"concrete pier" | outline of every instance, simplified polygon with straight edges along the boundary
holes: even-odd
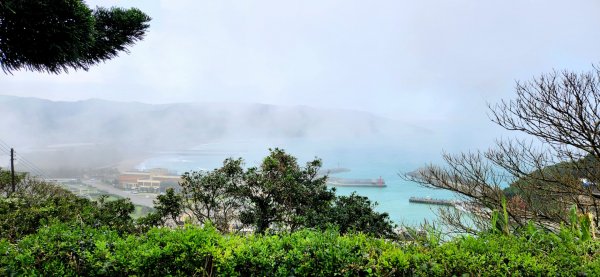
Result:
[[[454,206],[457,202],[454,200],[450,200],[438,199],[427,197],[424,198],[420,197],[410,197],[409,200],[410,203],[416,203],[433,205]]]

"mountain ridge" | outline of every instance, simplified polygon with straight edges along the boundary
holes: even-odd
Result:
[[[377,141],[381,140],[406,141],[429,136],[432,132],[422,127],[402,123],[366,112],[346,110],[332,110],[303,106],[282,106],[252,103],[194,103],[148,104],[137,102],[121,102],[98,99],[75,101],[55,101],[36,98],[0,95],[0,125],[3,131],[0,139],[23,152],[30,152],[27,156],[41,166],[84,167],[100,166],[135,157],[140,157],[152,152],[189,149],[202,143],[236,139],[252,140],[295,139],[328,140],[340,141],[354,139],[365,141]]]

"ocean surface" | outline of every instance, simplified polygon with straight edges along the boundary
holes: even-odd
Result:
[[[425,188],[415,183],[403,180],[400,175],[414,170],[425,165],[433,163],[440,163],[441,153],[435,149],[424,150],[416,145],[406,145],[399,142],[379,142],[355,140],[350,139],[342,141],[336,140],[297,139],[293,140],[235,140],[202,144],[190,149],[176,151],[155,153],[154,157],[148,159],[139,165],[137,169],[166,168],[177,174],[195,170],[210,170],[221,166],[224,159],[231,157],[236,158],[240,157],[244,159],[246,167],[257,166],[268,153],[268,149],[277,147],[296,157],[301,165],[317,157],[323,160],[323,169],[334,168],[347,168],[351,171],[332,175],[338,177],[369,179],[384,178],[387,187],[382,188],[348,187],[337,187],[337,194],[348,195],[355,191],[359,194],[365,196],[378,203],[377,210],[381,212],[387,212],[395,223],[416,226],[426,220],[430,222],[436,220],[437,206],[409,203],[409,197],[428,197],[446,199],[455,199],[454,195],[448,191]]]

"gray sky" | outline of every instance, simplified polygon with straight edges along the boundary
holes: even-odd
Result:
[[[152,103],[228,101],[310,106],[362,110],[405,121],[441,119],[456,123],[487,122],[485,103],[512,97],[515,80],[525,80],[553,69],[590,70],[592,63],[600,62],[600,1],[509,0],[497,1],[468,0],[370,1],[338,0],[259,1],[141,0],[96,0],[87,2],[91,6],[135,6],[148,13],[153,19],[147,38],[131,48],[131,52],[89,70],[58,75],[30,72],[16,72],[12,75],[0,75],[0,94],[40,97],[55,100],[76,100],[94,98]]]

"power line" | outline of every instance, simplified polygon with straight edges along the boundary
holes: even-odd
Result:
[[[0,138],[0,146],[3,146],[3,148],[7,149],[11,149],[10,148],[9,144],[8,144],[2,140]]]
[[[49,175],[45,173],[45,171],[41,169],[32,162],[31,162],[21,155],[19,154],[15,151],[14,155],[15,159],[19,162],[19,167],[26,169],[29,173],[35,175],[31,177],[38,177],[43,178],[48,176]],[[4,152],[6,154],[11,154],[11,152],[12,148],[4,141],[0,139],[0,150]]]
[[[26,170],[23,171],[26,171],[30,173],[33,177],[44,177],[47,175],[41,171],[42,170],[36,168],[34,165],[23,162],[23,160],[18,159],[19,163],[19,166]]]
[[[32,162],[31,162],[21,155],[17,153],[18,158],[22,161],[29,165],[29,166],[33,168],[37,171],[41,172],[45,172],[43,170],[38,167]]]
[[[5,154],[9,154],[10,152],[10,147],[5,146],[2,144],[0,144],[0,150],[2,150]]]

